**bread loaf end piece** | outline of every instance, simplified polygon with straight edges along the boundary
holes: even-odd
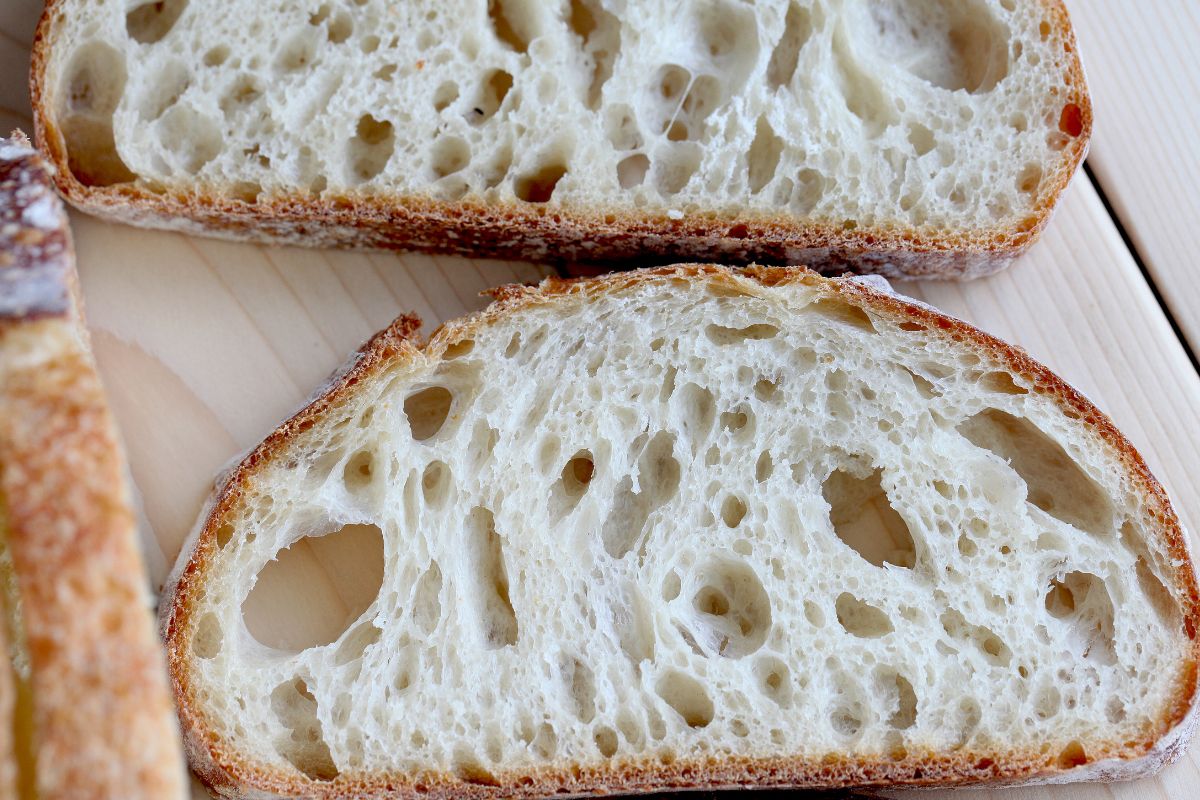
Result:
[[[6,713],[5,729],[14,732],[21,796],[45,797],[184,798],[185,784],[182,751],[167,682],[162,649],[155,634],[122,451],[73,299],[74,267],[66,216],[43,162],[26,141],[17,137],[0,141],[0,532],[0,570],[5,578],[8,646],[3,653],[19,688]]]

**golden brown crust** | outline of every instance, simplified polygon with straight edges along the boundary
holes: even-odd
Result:
[[[1078,109],[1057,166],[1046,175],[1032,214],[1007,226],[959,231],[891,225],[848,229],[839,222],[804,220],[787,214],[699,212],[676,221],[663,214],[523,203],[444,202],[422,197],[391,197],[366,193],[315,197],[305,193],[277,196],[250,203],[206,190],[154,192],[132,183],[103,187],[85,185],[69,170],[67,149],[44,78],[64,0],[49,0],[34,38],[31,89],[38,145],[57,169],[58,188],[72,204],[89,213],[131,224],[241,240],[311,246],[396,249],[569,264],[616,265],[636,260],[640,266],[694,260],[739,264],[804,264],[826,275],[848,270],[897,277],[970,279],[997,271],[1029,248],[1045,228],[1061,195],[1087,151],[1092,127],[1092,107],[1070,20],[1062,0],[1043,0],[1054,31],[1068,55],[1066,83],[1057,89],[1065,105]]]
[[[1194,637],[1200,618],[1200,598],[1184,532],[1164,491],[1133,446],[1093,404],[1026,353],[954,318],[849,280],[830,280],[802,268],[753,268],[738,270],[708,265],[681,265],[583,280],[547,279],[537,287],[505,286],[493,291],[494,303],[484,311],[440,327],[423,347],[414,340],[417,320],[406,316],[372,338],[316,399],[273,432],[224,478],[200,523],[192,550],[165,590],[161,610],[169,667],[193,771],[219,796],[233,798],[299,796],[335,799],[431,797],[534,797],[653,791],[673,788],[776,787],[833,788],[849,786],[943,786],[980,783],[1016,783],[1127,779],[1154,772],[1180,755],[1200,715],[1196,694],[1200,644]],[[341,776],[331,782],[314,781],[296,773],[246,761],[205,722],[203,710],[192,693],[188,662],[193,597],[203,588],[206,568],[216,549],[216,531],[247,493],[259,469],[290,447],[295,436],[319,422],[328,410],[339,406],[359,382],[388,367],[427,354],[436,358],[447,346],[524,307],[560,302],[569,295],[594,296],[615,293],[651,281],[708,281],[736,292],[795,283],[869,308],[878,317],[914,325],[992,357],[1097,434],[1110,447],[1145,500],[1145,513],[1162,535],[1176,568],[1172,580],[1183,599],[1185,630],[1192,642],[1189,659],[1181,665],[1172,704],[1138,741],[1087,743],[1087,764],[1065,769],[1054,752],[911,752],[899,760],[772,758],[640,759],[593,767],[547,768],[528,773],[496,774],[497,786],[468,783],[448,774]]]
[[[7,624],[8,611],[4,599],[0,599],[0,800],[16,800],[18,776],[14,716],[16,709],[16,683],[11,661],[8,657],[10,637]],[[0,497],[0,541],[6,537],[6,525],[2,497]]]
[[[0,489],[9,548],[15,569],[25,650],[31,667],[33,742],[39,798],[183,798],[184,782],[181,753],[161,652],[148,611],[148,593],[126,481],[126,469],[106,400],[78,322],[70,306],[53,313],[44,306],[23,318],[0,319]],[[27,219],[21,225],[61,242],[55,274],[62,296],[69,298],[72,277],[70,243],[60,202],[47,193],[0,193],[0,206],[24,210],[51,197],[58,226],[52,231]],[[49,177],[32,151],[18,157],[22,174],[49,192]]]

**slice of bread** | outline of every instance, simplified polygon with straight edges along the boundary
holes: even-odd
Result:
[[[869,288],[866,279],[824,279],[804,270],[682,266],[575,282],[552,279],[535,288],[505,287],[489,310],[443,327],[421,346],[408,317],[376,336],[312,403],[273,433],[224,478],[169,584],[161,607],[172,675],[193,770],[221,797],[520,797],[724,786],[931,785],[1128,778],[1153,772],[1180,753],[1196,721],[1198,590],[1185,536],[1165,494],[1132,446],[1092,404],[1022,352],[927,307]]]
[[[967,277],[994,270],[1033,242],[1085,152],[1092,113],[1069,19],[1059,0],[790,0],[670,2],[310,0],[285,4],[240,0],[50,0],[34,50],[33,91],[40,144],[60,166],[60,187],[84,210],[137,224],[287,243],[406,248],[564,262],[707,260],[795,264],[909,275]]]
[[[0,662],[0,797],[164,799],[183,798],[186,774],[161,646],[155,632],[122,453],[74,300],[74,268],[66,216],[44,165],[25,139],[0,140],[0,630]]]

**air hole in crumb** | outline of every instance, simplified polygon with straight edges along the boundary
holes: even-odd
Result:
[[[910,728],[915,724],[917,713],[917,697],[910,680],[897,672],[893,677],[894,689],[897,701],[896,711],[889,718],[888,723],[894,728],[901,730]]]
[[[488,0],[487,4],[488,16],[497,39],[518,53],[526,53],[530,42],[537,36],[535,7],[526,0]]]
[[[1084,121],[1082,109],[1077,104],[1071,103],[1064,106],[1059,121],[1059,130],[1073,138],[1078,137],[1083,133]]]
[[[521,336],[520,332],[517,332],[512,335],[503,355],[507,358],[512,358],[519,352],[521,345]]]
[[[448,416],[454,398],[449,390],[442,386],[431,386],[409,396],[404,403],[404,412],[408,420],[413,439],[417,441],[424,441],[436,435],[442,428]]]
[[[550,200],[558,183],[566,173],[567,169],[566,165],[558,161],[553,161],[543,165],[533,172],[519,175],[514,182],[514,192],[520,200],[532,203],[544,203]]]
[[[421,485],[423,497],[426,505],[436,510],[444,506],[451,487],[451,475],[449,467],[442,461],[436,460],[427,465],[422,475]]]
[[[996,409],[987,409],[958,424],[957,430],[976,446],[990,451],[1010,466],[1028,487],[1028,501],[1041,510],[1084,531],[1096,534],[1108,531],[1112,525],[1112,506],[1106,494],[1061,445],[1028,420]]]
[[[433,97],[433,102],[435,110],[439,112],[445,109],[459,97],[459,88],[458,84],[452,81],[445,81],[437,87]]]
[[[594,738],[597,748],[605,758],[610,758],[616,753],[619,743],[616,732],[606,726],[602,726],[594,733]]]
[[[158,140],[162,146],[172,157],[175,167],[189,174],[195,174],[220,153],[224,143],[220,125],[210,117],[204,115],[190,106],[176,104],[155,125]]]
[[[872,4],[868,7],[876,25],[872,27],[874,50],[886,63],[901,65],[916,77],[947,91],[964,90],[972,94],[987,93],[1009,74],[1009,27],[997,18],[984,0],[957,0],[953,2],[913,2],[901,4]]]
[[[744,429],[750,420],[750,416],[744,411],[735,411],[733,412],[722,412],[720,419],[720,427],[724,430],[732,432],[736,432]]]
[[[61,93],[63,106],[59,112],[62,119],[61,127],[67,150],[69,170],[80,182],[89,186],[106,186],[133,181],[136,177],[128,168],[117,153],[111,120],[125,88],[126,72],[123,56],[111,46],[97,42],[90,42],[79,47],[65,71],[66,79]]]
[[[455,752],[452,770],[457,778],[466,783],[482,786],[495,787],[500,786],[500,781],[490,770],[486,768],[477,756],[464,747],[458,747]]]
[[[354,454],[347,462],[343,472],[343,483],[350,493],[359,493],[371,484],[373,475],[373,452],[365,449]]]
[[[727,527],[732,528],[737,527],[742,521],[746,515],[747,511],[745,504],[740,498],[730,495],[724,501],[721,508],[721,516],[722,520]]]
[[[1062,580],[1053,580],[1045,597],[1045,606],[1049,615],[1067,624],[1066,635],[1067,643],[1073,652],[1106,665],[1115,663],[1116,657],[1114,642],[1114,608],[1107,588],[1103,580],[1094,574],[1077,571],[1066,574]]]
[[[838,538],[870,563],[881,567],[886,563],[912,569],[916,560],[915,543],[908,526],[893,506],[882,484],[882,470],[878,469],[861,478],[838,468],[827,478],[822,489],[822,495],[830,507],[830,521]]]
[[[991,392],[1014,395],[1023,395],[1028,394],[1028,390],[1016,383],[1011,374],[999,371],[984,373],[979,384],[986,390]]]
[[[790,2],[785,19],[784,32],[773,50],[767,69],[768,88],[775,89],[790,84],[798,63],[799,52],[811,36],[813,28],[809,9],[796,2]]]
[[[349,161],[352,178],[358,182],[369,181],[381,173],[393,156],[395,144],[395,133],[391,122],[377,119],[368,113],[359,118],[356,128],[356,134],[348,144]]]
[[[1017,178],[1017,187],[1019,191],[1031,194],[1036,194],[1041,184],[1043,172],[1041,166],[1034,163],[1025,166],[1019,174]]]
[[[367,648],[379,641],[383,631],[370,622],[360,626],[349,633],[338,647],[334,655],[334,666],[344,666],[362,658]]]
[[[275,739],[275,746],[278,753],[310,779],[318,781],[330,781],[337,777],[339,773],[323,735],[322,726],[317,713],[317,701],[303,679],[297,678],[280,684],[271,693],[270,704],[275,717],[289,735]]]
[[[220,66],[225,63],[231,53],[230,48],[225,45],[219,45],[206,52],[203,58],[203,65],[210,67]]]
[[[672,601],[678,597],[681,589],[681,579],[677,572],[672,570],[665,576],[662,586],[662,596],[664,601],[668,602]]]
[[[638,460],[639,492],[633,492],[633,480],[627,475],[618,483],[610,510],[601,530],[601,537],[606,553],[615,558],[622,558],[638,543],[651,513],[677,493],[681,474],[680,464],[674,456],[674,436],[664,432],[658,432],[645,443]]]
[[[650,167],[650,162],[647,156],[639,153],[624,158],[617,164],[617,174],[619,186],[623,189],[633,188],[642,184]]]
[[[436,180],[461,171],[470,163],[471,157],[470,147],[464,139],[456,136],[445,136],[438,139],[433,145],[431,161],[431,169]]]
[[[475,344],[474,339],[462,339],[447,346],[442,355],[443,360],[453,360],[469,354],[473,351]]]
[[[554,491],[554,518],[560,518],[575,508],[579,501],[587,491],[594,474],[594,458],[589,450],[580,450],[564,465]]]
[[[1060,752],[1057,758],[1057,766],[1061,769],[1069,769],[1087,764],[1089,760],[1083,747],[1077,740],[1073,740]]]
[[[1061,694],[1055,686],[1047,684],[1038,689],[1033,698],[1033,711],[1039,720],[1048,720],[1058,715],[1061,705]]]
[[[757,659],[754,668],[760,691],[784,709],[791,705],[792,691],[790,671],[787,665],[779,659],[774,657],[764,657]]]
[[[704,652],[730,658],[741,658],[758,650],[765,642],[771,627],[771,609],[770,600],[761,581],[753,569],[744,562],[722,559],[711,562],[698,571],[699,587],[692,597],[692,607],[698,616],[692,622],[698,633],[697,643]]]
[[[952,609],[942,613],[939,619],[945,632],[956,639],[973,643],[991,664],[999,666],[1006,666],[1010,663],[1012,654],[1010,648],[992,631],[986,627],[969,623],[961,613]]]
[[[755,396],[760,400],[767,402],[772,402],[777,398],[778,392],[778,384],[768,379],[762,379],[757,381],[754,387]]]
[[[861,708],[854,706],[840,706],[834,709],[830,716],[830,724],[838,734],[847,737],[852,737],[859,733],[863,725]]]
[[[414,589],[412,604],[412,616],[418,630],[426,636],[433,634],[441,615],[441,594],[443,579],[439,564],[433,560],[427,569],[418,580]]]
[[[755,478],[757,482],[761,483],[769,479],[773,472],[774,468],[774,463],[769,451],[763,451],[758,458],[755,469]]]
[[[656,692],[683,720],[691,728],[703,728],[710,724],[714,716],[714,706],[703,685],[693,677],[677,670],[671,670],[661,677],[656,684]]]
[[[187,0],[151,0],[135,7],[126,13],[126,29],[130,37],[141,44],[150,44],[160,41],[170,32],[187,5]]]
[[[680,388],[674,395],[680,409],[682,420],[682,426],[694,446],[698,448],[708,440],[716,419],[716,404],[714,394],[708,389],[689,382]]]
[[[216,543],[219,549],[223,549],[232,539],[235,530],[232,524],[227,523],[219,526],[215,533]]]
[[[310,30],[304,30],[295,34],[280,47],[275,59],[278,69],[284,72],[295,72],[310,66],[316,57],[319,42],[316,33]]]
[[[304,537],[279,553],[259,572],[252,589],[242,605],[242,612],[247,629],[258,642],[268,647],[289,652],[297,652],[336,641],[373,603],[382,586],[384,567],[383,537],[379,527],[371,524],[350,524],[325,535]]]
[[[783,150],[784,142],[774,131],[765,117],[760,115],[756,127],[756,134],[747,154],[748,180],[751,194],[758,194],[775,176]]]
[[[513,75],[503,70],[493,70],[482,83],[474,103],[468,116],[468,121],[474,125],[480,124],[493,117],[503,104],[513,84]]]
[[[884,611],[860,600],[847,592],[843,592],[837,598],[835,608],[838,621],[847,632],[861,638],[878,638],[894,631],[894,626]]]
[[[222,635],[219,622],[215,614],[210,612],[200,617],[196,624],[192,640],[192,653],[202,659],[211,659],[218,655],[222,647]]]
[[[596,687],[594,674],[588,666],[578,659],[572,659],[566,667],[569,686],[569,692],[573,702],[576,718],[585,723],[590,723],[595,716],[596,704]]]
[[[612,75],[613,65],[620,47],[620,23],[617,17],[605,9],[598,0],[571,0],[568,22],[571,29],[582,41],[584,53],[591,56],[593,67],[591,79],[587,90],[586,104],[589,109],[595,110],[599,108],[603,86]]]
[[[516,644],[518,635],[518,623],[509,595],[509,582],[503,554],[503,539],[496,529],[494,516],[490,510],[477,506],[468,517],[468,546],[474,574],[481,580],[476,599],[485,644],[490,650]]]
[[[342,43],[349,39],[353,32],[353,22],[349,15],[345,13],[340,13],[329,22],[327,28],[327,35],[330,42],[336,44]]]
[[[806,310],[834,323],[850,327],[868,333],[876,333],[877,331],[869,314],[859,306],[838,299],[826,298],[808,306]]]
[[[708,339],[715,344],[720,346],[735,345],[750,340],[754,341],[770,339],[779,334],[779,327],[761,322],[740,328],[729,327],[716,324],[709,324],[705,329],[705,333]]]
[[[933,132],[925,126],[918,123],[911,123],[909,127],[908,139],[918,157],[925,155],[934,149],[936,142]]]

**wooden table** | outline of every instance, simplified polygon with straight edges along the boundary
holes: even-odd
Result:
[[[904,284],[898,288],[1022,346],[1093,398],[1133,440],[1170,491],[1189,530],[1200,531],[1200,377],[1193,348],[1200,347],[1200,287],[1192,263],[1200,246],[1200,161],[1190,151],[1200,143],[1200,5],[1193,0],[1075,0],[1071,2],[1097,108],[1096,135],[1087,168],[1077,176],[1044,239],[1029,255],[999,276],[967,284]],[[156,588],[168,572],[219,467],[255,443],[302,400],[360,342],[402,311],[416,311],[431,325],[484,305],[477,292],[496,283],[536,280],[546,268],[523,264],[408,255],[322,252],[237,245],[119,227],[74,215],[81,277],[96,354],[122,430],[144,511],[145,548]],[[40,0],[3,0],[0,4],[0,130],[30,126],[25,72]],[[1157,778],[1129,784],[982,791],[979,798],[1200,798],[1200,745]]]

